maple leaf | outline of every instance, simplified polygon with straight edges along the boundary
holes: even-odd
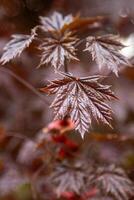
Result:
[[[74,166],[63,165],[65,164],[58,166],[57,166],[54,173],[51,176],[51,180],[52,184],[56,186],[56,192],[58,197],[59,197],[65,192],[73,192],[77,194],[80,194],[81,190],[84,188],[85,184],[86,174],[82,171],[81,166],[78,165]]]
[[[100,84],[99,81],[103,78],[100,76],[91,76],[83,78],[78,78],[71,75],[65,74],[61,72],[61,73],[64,77],[63,79],[57,80],[52,81],[49,85],[42,89],[41,90],[50,94],[55,94],[56,92],[56,97],[50,107],[54,109],[55,117],[54,119],[63,119],[64,117],[69,115],[71,119],[74,123],[75,125],[75,129],[79,131],[82,137],[84,137],[85,132],[88,131],[89,127],[90,127],[92,122],[92,118],[93,118],[98,122],[100,121],[110,126],[111,119],[112,119],[111,115],[112,111],[111,108],[103,101],[111,100],[112,98],[116,98],[112,92],[110,88],[110,86]]]
[[[21,56],[20,55],[24,49],[26,49],[32,42],[35,38],[37,34],[36,33],[36,26],[33,30],[32,28],[31,35],[17,34],[12,35],[12,39],[8,42],[4,48],[4,53],[1,58],[0,61],[3,65],[5,64],[17,56]]]
[[[97,23],[99,24],[100,23],[104,20],[104,17],[100,16],[92,17],[81,18],[79,14],[75,16],[73,16],[70,14],[64,17],[61,13],[57,12],[55,12],[49,17],[40,17],[41,27],[43,31],[48,32],[59,32],[63,33],[67,31],[80,31],[86,28],[91,27]]]
[[[92,59],[96,61],[100,70],[105,67],[112,71],[118,76],[119,67],[122,65],[124,65],[131,66],[131,65],[125,56],[123,56],[120,52],[121,49],[125,47],[123,44],[118,41],[119,37],[115,35],[109,34],[110,35],[96,36],[98,37],[92,36],[87,37],[86,49],[83,51],[89,51],[92,55]]]
[[[55,69],[59,69],[62,65],[63,67],[65,63],[65,58],[67,58],[69,60],[76,60],[78,61],[78,59],[77,59],[74,45],[78,40],[74,35],[73,37],[71,32],[68,32],[63,35],[64,36],[56,37],[45,38],[39,48],[42,52],[41,59],[39,66],[46,64],[51,63],[51,64]]]
[[[57,12],[54,12],[52,16],[48,17],[42,17],[41,15],[40,20],[40,21],[42,25],[42,29],[47,32],[56,31],[60,31],[63,27],[63,26],[68,24],[72,22],[73,20],[73,16],[71,14],[64,17],[63,17],[61,13]]]
[[[111,165],[107,167],[99,167],[97,170],[96,174],[92,175],[90,178],[90,182],[91,182],[95,183],[104,195],[109,195],[115,199],[120,200],[128,200],[130,196],[134,195],[134,189],[132,181],[128,178],[126,174],[122,168],[116,167],[113,165]]]

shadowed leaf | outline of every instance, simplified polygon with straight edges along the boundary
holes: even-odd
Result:
[[[73,37],[71,32],[69,32],[58,38],[54,38],[52,37],[44,39],[42,44],[41,44],[39,48],[42,52],[41,59],[39,66],[46,64],[51,64],[55,69],[59,69],[62,65],[63,67],[65,63],[65,58],[69,60],[78,60],[76,56],[76,50],[74,46],[75,44],[78,40],[74,35]]]
[[[101,191],[102,193],[103,191],[104,195],[109,195],[115,199],[118,200],[128,200],[134,193],[134,188],[133,184],[130,179],[129,180],[126,174],[122,168],[117,168],[113,165],[108,166],[110,167],[99,167],[96,173],[96,175],[94,174],[91,179],[90,181],[96,184]]]
[[[81,189],[84,187],[85,183],[86,174],[80,169],[82,168],[75,166],[77,167],[64,166],[64,165],[62,166],[58,166],[53,174],[52,173],[51,179],[52,183],[56,186],[56,190],[57,196],[61,196],[64,192],[73,192],[77,194],[80,194]]]

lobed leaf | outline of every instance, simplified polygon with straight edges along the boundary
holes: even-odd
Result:
[[[85,183],[86,175],[79,166],[73,166],[75,167],[70,166],[63,165],[56,167],[55,171],[51,176],[51,181],[56,188],[57,197],[58,196],[60,197],[62,193],[67,192],[73,192],[77,194],[81,194],[80,193],[83,187],[84,189]]]
[[[64,26],[65,25],[71,23],[73,20],[73,16],[71,14],[64,17],[63,16],[62,14],[58,12],[54,12],[52,16],[48,17],[40,17],[40,21],[42,26],[42,29],[47,32],[56,31],[60,31]]]
[[[4,48],[4,53],[1,58],[0,61],[0,63],[5,64],[17,56],[21,56],[20,55],[24,49],[25,50],[28,46],[29,48],[29,46],[35,38],[36,36],[36,26],[33,30],[32,28],[31,35],[18,34],[12,35],[12,39],[8,42]]]
[[[42,17],[41,15],[40,19],[41,27],[43,31],[52,33],[53,32],[58,32],[63,34],[64,33],[67,31],[80,31],[86,28],[93,27],[96,23],[100,24],[104,19],[105,18],[101,16],[91,17],[82,18],[79,14],[75,16],[73,16],[70,14],[64,17],[61,13],[57,12],[55,12],[49,17]]]
[[[103,78],[100,76],[91,76],[83,78],[74,77],[74,76],[62,73],[61,73],[64,77],[63,79],[57,80],[52,81],[49,85],[42,89],[43,92],[46,92],[50,94],[56,94],[56,97],[50,107],[54,109],[55,119],[62,119],[67,116],[69,116],[74,123],[75,125],[75,129],[79,131],[82,137],[84,137],[85,132],[87,132],[89,128],[90,128],[92,123],[92,119],[94,119],[98,122],[102,122],[107,125],[111,126],[111,122],[112,118],[111,114],[112,112],[111,108],[105,103],[105,101],[110,100],[116,98],[112,92],[110,88],[110,86],[100,84],[99,81]]]
[[[126,46],[123,45],[123,44],[118,41],[118,36],[109,34],[110,35],[96,36],[98,37],[93,36],[89,36],[87,39],[86,48],[84,51],[89,51],[92,55],[92,59],[96,61],[100,70],[103,68],[107,68],[118,76],[119,67],[122,65],[125,66],[131,66],[131,65],[126,57],[122,55],[119,51]]]
[[[42,44],[41,44],[39,48],[42,52],[41,59],[39,66],[46,64],[51,64],[56,70],[58,69],[65,64],[65,59],[72,60],[78,60],[76,56],[76,50],[74,46],[75,44],[78,40],[74,35],[73,37],[71,32],[67,32],[69,33],[66,33],[62,36],[59,38],[54,38],[52,37],[44,39]]]
[[[110,165],[110,166],[103,168],[104,167],[99,167],[97,170],[96,174],[94,174],[90,180],[91,182],[95,183],[104,195],[109,195],[115,199],[120,200],[128,200],[133,194],[134,196],[134,186],[132,182],[127,176],[123,169],[118,167],[118,168],[113,165]]]

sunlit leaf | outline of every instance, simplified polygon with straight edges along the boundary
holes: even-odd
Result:
[[[40,17],[40,21],[42,25],[43,30],[47,32],[48,30],[48,32],[51,31],[60,31],[63,27],[63,26],[72,22],[73,20],[73,16],[71,14],[64,17],[63,16],[62,14],[58,12],[54,12],[52,16],[48,17]]]
[[[32,28],[31,35],[18,34],[12,35],[12,39],[8,42],[4,48],[4,53],[1,58],[0,61],[3,65],[11,60],[17,56],[21,56],[20,55],[24,49],[25,50],[28,46],[29,48],[29,46],[35,38],[36,36],[36,28],[34,28],[33,30]]]
[[[99,69],[106,68],[114,72],[118,77],[118,73],[120,66],[130,66],[130,64],[127,58],[120,53],[120,50],[125,47],[123,44],[118,41],[119,39],[118,37],[110,34],[108,35],[99,36],[97,37],[93,36],[89,36],[87,39],[86,48],[84,51],[89,51],[92,55],[92,59],[95,60],[98,65]]]
[[[93,118],[98,122],[100,121],[107,125],[111,126],[111,119],[112,119],[111,115],[112,111],[110,107],[105,103],[105,101],[110,100],[115,98],[115,97],[110,88],[110,86],[100,84],[99,81],[103,78],[100,76],[91,76],[83,78],[74,77],[74,76],[61,73],[64,77],[63,79],[57,80],[52,81],[49,85],[41,90],[50,94],[55,94],[56,92],[56,96],[51,106],[54,110],[55,115],[55,119],[63,119],[64,117],[69,115],[71,119],[74,123],[75,125],[75,129],[79,131],[82,137],[84,137],[85,132],[91,127],[92,122],[92,118]]]

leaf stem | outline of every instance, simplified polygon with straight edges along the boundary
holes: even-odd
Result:
[[[75,48],[76,47],[82,44],[82,43],[86,41],[86,38],[80,40],[75,44]]]
[[[68,73],[68,63],[66,58],[65,57],[64,68],[64,72],[67,73]]]

